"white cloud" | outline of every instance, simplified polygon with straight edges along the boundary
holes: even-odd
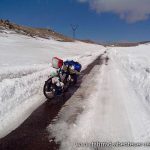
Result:
[[[116,14],[120,16],[120,18],[126,20],[126,21],[131,23],[148,19],[150,15],[150,0],[77,0],[82,3],[83,3],[87,2],[93,10],[97,10],[95,11],[99,13],[111,12]]]

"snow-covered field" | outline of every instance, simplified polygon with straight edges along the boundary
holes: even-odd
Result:
[[[50,133],[50,137],[56,137],[56,142],[61,142],[60,150],[77,150],[75,149],[84,150],[90,150],[95,148],[88,146],[93,142],[113,142],[113,144],[117,142],[131,142],[137,144],[136,142],[143,144],[150,141],[150,82],[150,50],[150,44],[146,44],[135,47],[129,47],[121,48],[117,47],[111,48],[107,48],[107,53],[110,59],[108,65],[96,66],[92,71],[90,75],[86,78],[82,84],[81,88],[74,94],[75,98],[72,97],[62,109],[59,114],[58,118],[55,118],[54,123],[49,125],[48,130]],[[150,149],[150,148],[143,145],[139,146],[125,147],[117,147],[113,146],[114,147],[99,147],[99,149],[115,149],[119,150],[126,149],[146,150]],[[78,145],[74,144],[78,142]]]
[[[54,70],[51,66],[51,61],[52,57],[56,56],[65,59],[74,59],[79,61],[83,65],[83,69],[90,63],[100,54],[106,49],[103,46],[91,44],[88,44],[80,42],[60,42],[50,39],[34,38],[14,33],[16,32],[5,30],[1,30],[0,33],[0,137],[4,136],[13,130],[18,126],[41,104],[45,101],[45,97],[43,95],[42,91],[43,85],[48,76],[50,72]]]

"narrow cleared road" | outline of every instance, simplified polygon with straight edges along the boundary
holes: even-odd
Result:
[[[93,63],[92,63],[86,68],[88,69],[83,70],[79,79],[79,80],[78,84],[74,87],[73,87],[60,99],[54,99],[57,101],[59,100],[59,102],[55,103],[46,102],[42,105],[30,115],[30,116],[22,125],[5,137],[1,139],[0,140],[0,150],[49,150],[47,149],[52,150],[58,149],[59,146],[53,142],[49,142],[48,136],[49,136],[46,129],[47,127],[51,122],[57,115],[65,102],[77,91],[80,86],[81,82],[82,84],[82,79],[87,73],[88,75],[95,65],[100,65],[104,62],[102,60],[104,59],[101,54]],[[108,58],[106,58],[106,63],[108,60]]]

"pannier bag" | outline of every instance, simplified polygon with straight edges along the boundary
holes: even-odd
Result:
[[[60,68],[63,66],[63,60],[56,57],[53,57],[52,60],[52,64],[53,68],[59,69]]]
[[[69,65],[69,68],[72,74],[73,73],[80,72],[82,67],[81,64],[72,60],[70,61],[66,61],[64,62],[64,66],[65,70]]]

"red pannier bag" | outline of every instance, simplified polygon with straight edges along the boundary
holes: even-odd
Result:
[[[59,57],[53,57],[52,60],[52,64],[53,68],[59,69],[60,68],[63,66],[63,60],[58,58]]]

